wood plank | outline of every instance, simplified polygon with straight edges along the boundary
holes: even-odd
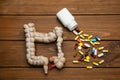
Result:
[[[59,80],[61,76],[62,78],[62,80],[86,80],[90,79],[95,80],[119,80],[120,78],[120,68],[98,68],[90,70],[86,70],[85,68],[65,68],[61,70],[54,69],[54,70],[49,71],[49,74],[48,75],[44,75],[43,72],[42,68],[0,68],[1,73],[0,74],[0,80],[17,80],[15,79],[20,80]]]
[[[74,52],[75,54],[75,49],[74,51],[73,47],[75,43],[75,41],[64,41],[63,44],[63,51],[65,54],[67,61],[65,65],[65,67],[86,67],[87,65],[91,65],[92,61],[98,61],[102,59],[106,60],[104,64],[99,66],[100,67],[120,67],[120,53],[119,55],[120,49],[120,41],[102,41],[101,44],[102,45],[96,46],[96,48],[100,46],[105,46],[107,50],[108,49],[109,49],[109,53],[104,56],[103,58],[99,58],[95,59],[91,58],[91,63],[80,62],[79,64],[74,64],[73,65],[72,60],[79,58],[79,53],[78,55],[75,59],[73,56]],[[26,55],[25,46],[25,42],[23,41],[0,41],[0,67],[33,67],[27,64],[25,53]],[[56,55],[57,51],[55,43],[45,44],[41,43],[37,43],[39,44],[36,44],[36,51],[37,55],[43,55],[49,57],[55,55]]]
[[[1,4],[0,9],[0,14],[4,14],[25,15],[45,15],[43,14],[50,15],[54,15],[60,10],[65,7],[69,9],[73,14],[120,14],[120,1],[118,0],[104,0],[106,1],[98,0],[68,0],[70,1],[63,0],[59,1],[59,2],[56,0],[48,1],[50,0],[41,0],[43,1],[35,0],[30,0],[32,1],[26,0],[1,0],[0,3]],[[56,4],[57,1],[58,3]]]
[[[0,19],[0,40],[24,40],[24,36],[23,25],[26,23],[32,22],[36,24],[36,27],[37,31],[42,32],[47,32],[52,31],[55,26],[59,26],[58,25],[63,27],[64,33],[64,40],[74,40],[74,36],[72,32],[69,31],[61,25],[59,21],[57,20],[55,16],[1,16]],[[120,27],[120,15],[109,15],[107,16],[75,16],[76,19],[79,25],[79,28],[85,32],[86,33],[92,34],[95,35],[99,35],[102,39],[103,40],[120,40],[120,33],[119,35]]]

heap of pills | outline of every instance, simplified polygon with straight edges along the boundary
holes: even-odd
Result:
[[[76,57],[78,53],[80,54],[79,58],[75,60],[71,61],[75,64],[77,64],[81,61],[87,62],[87,63],[91,62],[93,64],[91,65],[87,65],[86,68],[89,69],[93,68],[93,66],[97,66],[96,67],[102,64],[103,62],[104,64],[104,60],[102,59],[99,61],[92,61],[94,62],[90,61],[92,56],[93,60],[94,59],[100,58],[104,56],[105,53],[108,53],[108,50],[104,49],[106,48],[102,46],[103,47],[100,47],[96,48],[95,45],[99,45],[101,40],[99,36],[95,36],[95,37],[92,35],[87,34],[83,33],[83,31],[78,29],[78,27],[74,29],[73,32],[76,36],[75,39],[77,42],[76,44],[75,42],[74,49],[75,50],[78,52],[74,54],[74,57]]]

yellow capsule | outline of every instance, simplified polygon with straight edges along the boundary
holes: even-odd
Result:
[[[84,54],[81,50],[77,51],[82,55],[84,55]]]
[[[90,35],[88,34],[83,34],[83,36],[88,37]]]
[[[104,47],[99,47],[98,50],[100,50],[104,49]]]
[[[80,37],[78,36],[76,36],[75,39],[76,40]]]
[[[96,45],[94,43],[90,41],[90,42],[92,45],[92,46]]]
[[[107,50],[103,50],[101,51],[107,53],[109,51]]]
[[[95,42],[95,44],[100,44],[100,42]]]
[[[93,36],[94,35],[91,35],[87,37],[89,38],[87,39],[91,39]]]
[[[96,66],[99,66],[99,64],[95,62],[91,63]]]
[[[90,60],[84,59],[85,62],[90,62]]]
[[[72,61],[74,64],[78,64],[80,62],[78,60],[74,60]]]
[[[104,60],[102,60],[98,62],[100,64],[104,63]]]
[[[88,69],[94,68],[91,66],[86,66],[87,70]]]
[[[82,29],[79,33],[80,34],[84,33],[83,32]]]
[[[86,56],[86,59],[89,60],[90,60],[90,56]]]
[[[82,35],[79,36],[84,39],[85,37]]]
[[[79,43],[79,46],[83,46],[83,43]]]

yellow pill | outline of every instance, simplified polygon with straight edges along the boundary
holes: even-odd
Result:
[[[91,66],[86,66],[87,70],[88,69],[94,68]]]
[[[90,60],[90,56],[86,56],[86,59],[89,60]]]
[[[84,39],[85,37],[82,35],[79,36]]]
[[[96,45],[94,43],[90,41],[90,42],[92,45],[92,46]]]
[[[96,66],[99,66],[99,64],[95,62],[91,63]]]
[[[88,37],[90,35],[88,34],[83,34],[83,36]]]
[[[80,37],[78,36],[76,36],[75,39],[76,40]]]
[[[99,47],[98,50],[100,50],[104,49],[104,47]]]
[[[102,60],[98,62],[100,64],[104,63],[104,60]]]
[[[80,34],[84,33],[83,32],[82,29],[79,33]]]
[[[89,39],[93,37],[93,35],[91,35],[87,38]]]
[[[95,44],[100,44],[100,42],[95,42]]]
[[[83,46],[83,43],[79,43],[79,46]]]
[[[106,53],[110,51],[106,50],[102,50],[102,52],[105,52]]]
[[[84,54],[81,50],[77,51],[82,55],[84,55]]]
[[[84,59],[85,62],[90,62],[90,60]]]
[[[72,61],[74,64],[78,64],[80,62],[78,60],[74,60]]]

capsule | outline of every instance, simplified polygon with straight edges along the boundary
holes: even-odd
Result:
[[[109,51],[107,50],[102,50],[102,52],[107,53]]]
[[[89,42],[92,44],[90,45],[95,46],[95,44],[91,41]]]
[[[87,69],[92,69],[94,67],[90,66],[86,66]]]
[[[100,44],[100,42],[95,42],[95,44]]]
[[[96,39],[90,39],[91,42],[96,42]]]
[[[74,60],[72,61],[74,64],[78,64],[80,62],[78,60]]]
[[[83,36],[88,37],[90,35],[88,34],[83,34]]]
[[[82,34],[83,33],[82,29],[78,34]]]
[[[99,41],[101,40],[99,36],[95,36],[96,40]]]
[[[76,35],[78,35],[78,32],[75,30],[73,30],[73,33]]]
[[[84,41],[90,41],[90,39],[84,39]]]
[[[104,47],[99,47],[98,50],[100,50],[104,49]]]
[[[90,62],[90,60],[84,59],[85,62]]]
[[[85,43],[84,42],[84,46],[89,48],[91,46],[89,44]]]
[[[82,35],[79,36],[83,39],[86,38]]]
[[[83,48],[80,46],[78,46],[78,49],[81,50]]]
[[[78,46],[77,42],[74,46],[75,51]]]
[[[99,54],[98,55],[99,58],[104,56],[104,53],[101,53]]]
[[[75,39],[76,40],[80,37],[78,36],[76,36]]]
[[[87,38],[90,39],[94,36],[92,35],[91,35]]]
[[[84,39],[80,39],[82,41],[86,41]]]
[[[77,39],[77,42],[79,43],[83,42],[79,39]]]
[[[95,49],[93,46],[92,53],[94,56]]]
[[[82,55],[84,55],[84,54],[81,50],[77,51]]]
[[[98,62],[100,64],[104,63],[104,60],[102,60]]]
[[[93,65],[98,66],[99,66],[99,64],[95,62],[92,62]]]

